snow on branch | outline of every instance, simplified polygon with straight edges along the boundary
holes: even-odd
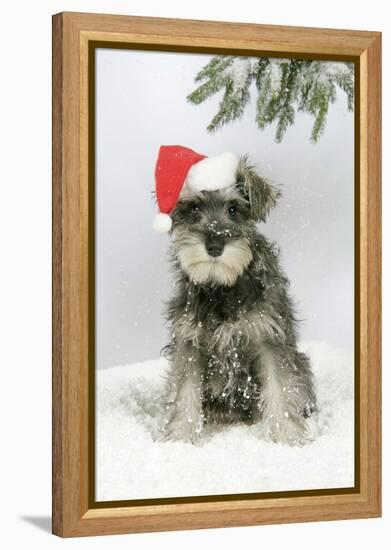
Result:
[[[215,56],[196,74],[195,81],[200,85],[186,97],[192,104],[199,104],[222,90],[223,95],[217,112],[206,129],[210,132],[214,132],[226,124],[240,118],[251,99],[250,87],[254,82],[257,93],[256,102],[256,122],[260,130],[277,121],[276,141],[281,142],[288,127],[294,124],[296,111],[307,112],[314,117],[311,140],[316,143],[325,129],[329,105],[335,102],[337,87],[346,93],[348,110],[352,111],[354,104],[354,67],[352,63],[309,60],[280,59],[227,56]]]

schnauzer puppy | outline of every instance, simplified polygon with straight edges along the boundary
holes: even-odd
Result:
[[[296,321],[288,289],[289,283],[280,266],[275,246],[257,231],[257,222],[264,221],[280,195],[276,188],[257,174],[246,157],[241,157],[237,168],[235,185],[225,189],[196,192],[179,199],[172,213],[171,259],[176,275],[176,293],[169,302],[167,316],[171,332],[171,340],[164,350],[170,365],[167,381],[166,409],[167,416],[163,431],[164,439],[197,442],[205,426],[236,422],[259,423],[261,436],[272,441],[292,445],[300,445],[306,442],[308,435],[307,419],[317,408],[309,357],[297,349]]]

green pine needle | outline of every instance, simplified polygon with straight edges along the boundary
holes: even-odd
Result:
[[[207,127],[208,132],[214,132],[226,125],[241,118],[251,99],[250,87],[254,82],[257,95],[256,100],[256,121],[258,128],[263,129],[275,122],[277,123],[275,138],[277,142],[281,142],[289,126],[294,124],[296,111],[306,112],[315,117],[310,138],[312,142],[316,143],[325,130],[329,105],[335,102],[337,88],[343,90],[347,97],[347,109],[352,112],[354,105],[354,64],[316,61],[242,57],[236,56],[215,56],[196,74],[195,81],[201,84],[187,96],[188,101],[196,105],[200,104],[217,93],[224,91],[217,112]]]

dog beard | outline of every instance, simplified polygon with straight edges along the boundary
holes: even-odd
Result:
[[[174,230],[173,241],[174,252],[178,259],[182,269],[188,275],[192,282],[199,284],[205,284],[229,286],[234,285],[238,277],[242,275],[244,271],[248,266],[252,259],[252,255],[249,244],[246,239],[238,239],[227,242],[221,255],[217,257],[208,256],[202,236],[188,232],[177,235]]]

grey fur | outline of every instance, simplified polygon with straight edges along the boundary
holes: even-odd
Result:
[[[307,417],[316,410],[316,399],[309,359],[297,349],[296,319],[288,290],[288,280],[281,270],[276,247],[257,231],[256,222],[264,220],[280,195],[279,191],[256,173],[245,156],[239,162],[236,189],[202,192],[179,201],[173,213],[171,260],[176,276],[176,292],[168,304],[167,317],[171,331],[171,340],[164,350],[170,362],[166,395],[167,416],[162,430],[163,438],[197,442],[205,426],[240,421],[259,424],[261,435],[273,441],[292,445],[305,443],[308,438]],[[225,245],[221,256],[211,257],[206,250]]]

